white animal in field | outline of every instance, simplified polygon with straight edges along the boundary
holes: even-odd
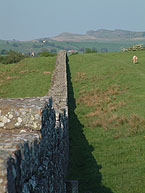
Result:
[[[136,64],[138,59],[137,56],[133,56],[133,64]]]

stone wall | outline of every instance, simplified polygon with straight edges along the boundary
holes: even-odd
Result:
[[[67,118],[65,115],[61,115],[59,120],[59,124],[56,128],[55,125],[56,125],[55,112],[51,105],[46,105],[42,113],[42,128],[40,132],[41,134],[39,138],[34,140],[30,140],[22,144],[18,144],[18,150],[14,152],[14,154],[9,157],[7,161],[7,168],[8,188],[8,192],[11,193],[19,192],[26,193],[34,192],[64,193],[66,192],[65,179],[65,170],[67,159],[65,147],[66,147],[67,136]]]
[[[56,68],[53,74],[52,79],[51,87],[47,96],[42,97],[30,98],[6,99],[0,99],[0,193],[31,193],[35,192],[44,193],[61,193],[70,192],[77,193],[77,182],[73,181],[64,181],[67,174],[68,156],[68,126],[67,85],[66,62],[66,51],[62,51],[58,53],[56,64]],[[70,190],[71,185],[74,184],[73,188]],[[53,107],[52,104],[52,99],[53,101]]]

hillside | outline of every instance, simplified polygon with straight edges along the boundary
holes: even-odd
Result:
[[[96,38],[92,36],[86,35],[77,34],[65,32],[63,33],[62,33],[59,35],[55,37],[51,38],[52,40],[61,41],[77,41],[75,42],[82,41],[95,40]]]
[[[48,37],[44,38],[37,39],[30,41],[22,41],[12,40],[8,41],[4,40],[0,40],[0,54],[3,54],[4,50],[10,50],[10,49],[18,51],[24,53],[30,54],[33,52],[37,53],[45,50],[49,50],[51,52],[57,52],[60,50],[71,50],[73,49],[79,52],[83,52],[86,48],[96,49],[100,52],[102,52],[102,50],[106,50],[109,52],[117,52],[121,51],[122,48],[127,48],[135,44],[141,44],[145,45],[145,32],[134,32],[123,30],[113,30],[115,31],[100,29],[102,30],[93,31],[89,31],[85,33],[87,34],[78,34],[65,32],[55,37],[49,38]]]
[[[145,158],[144,150],[145,138],[145,118],[144,114],[145,98],[145,91],[144,87],[145,83],[145,52],[136,52],[139,59],[138,63],[134,65],[132,63],[132,57],[135,52],[122,52],[118,53],[109,53],[81,54],[69,56],[70,74],[71,81],[69,83],[69,106],[70,114],[69,119],[70,151],[70,169],[69,178],[79,180],[79,193],[89,192],[94,193],[143,193],[144,191],[145,183],[143,179],[145,178],[144,166]]]
[[[114,30],[110,30],[100,29],[101,30],[93,31],[88,31],[86,34],[90,36],[97,38],[95,39],[108,40],[134,40],[145,39],[145,32],[136,32],[124,30],[120,30],[118,29]]]
[[[63,41],[78,41],[95,40],[105,41],[107,40],[112,41],[110,40],[115,40],[119,41],[124,40],[145,40],[145,32],[137,32],[125,30],[115,29],[117,30],[112,30],[100,29],[95,31],[93,30],[86,32],[87,33],[83,35],[71,33],[64,32],[66,33],[61,33],[61,34],[55,37],[51,38],[52,40]]]

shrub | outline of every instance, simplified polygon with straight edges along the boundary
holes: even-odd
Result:
[[[145,46],[144,48],[141,44],[137,44],[135,45],[134,45],[128,48],[127,51],[144,51],[145,50]]]
[[[7,55],[8,54],[8,50],[4,49],[2,49],[0,53],[2,55]]]
[[[38,56],[43,57],[47,57],[52,56],[50,57],[56,56],[56,53],[52,53],[48,51],[42,51],[44,52],[40,52],[39,51]]]
[[[0,56],[0,63],[2,63],[4,57],[2,56]]]
[[[73,52],[75,53],[71,53],[70,57],[71,56],[79,54],[78,52]]]
[[[96,49],[86,48],[85,53],[96,53],[98,51]]]
[[[7,64],[16,63],[23,59],[25,56],[20,53],[16,52],[17,51],[10,50],[9,52],[8,50],[8,55],[6,56],[1,56],[0,58],[0,62],[4,64]]]

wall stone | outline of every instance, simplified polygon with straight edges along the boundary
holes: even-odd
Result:
[[[71,192],[66,190],[71,188],[65,180],[67,173],[69,145],[68,134],[68,126],[67,85],[66,62],[66,51],[59,51],[56,61],[56,68],[53,74],[51,86],[47,96],[42,97],[7,99],[0,99],[0,193],[40,193],[69,193]],[[73,193],[77,193],[77,188],[73,188]],[[74,183],[76,187],[76,183]]]
[[[41,192],[66,193],[66,187],[64,179],[65,179],[65,173],[64,173],[66,165],[65,164],[68,160],[67,159],[65,148],[68,135],[67,134],[67,119],[66,115],[60,115],[59,122],[58,126],[56,128],[56,121],[55,112],[51,105],[46,105],[42,113],[42,128],[40,132],[41,134],[39,138],[27,141],[18,145],[18,150],[15,151],[13,156],[9,156],[7,163],[8,192],[11,193],[15,192],[30,193]]]

